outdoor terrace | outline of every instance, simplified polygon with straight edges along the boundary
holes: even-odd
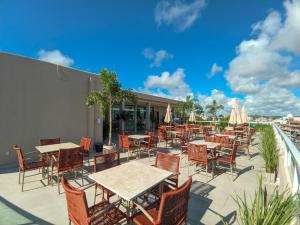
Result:
[[[188,212],[188,224],[223,224],[223,221],[227,221],[231,224],[237,224],[237,207],[233,198],[236,194],[241,196],[245,191],[248,195],[252,195],[258,186],[258,177],[264,173],[264,162],[258,147],[260,141],[255,135],[250,148],[250,158],[242,152],[237,152],[237,173],[232,180],[232,174],[226,170],[216,170],[214,179],[204,173],[193,173],[192,177],[193,181],[190,193],[189,207]],[[54,186],[47,186],[47,180],[39,181],[40,176],[34,176],[26,181],[24,192],[21,192],[21,187],[18,183],[18,168],[1,169],[0,190],[0,224],[68,224],[66,199],[64,193],[58,195],[56,183]],[[188,175],[187,167],[184,159],[180,166],[180,171],[179,184],[183,183],[187,179]],[[164,148],[163,142],[159,151],[163,151],[172,154],[179,154],[179,150],[172,147]],[[142,154],[140,162],[147,164],[153,164],[155,159],[153,155],[149,161],[147,154]],[[87,191],[88,204],[93,204],[94,188],[90,188]],[[121,163],[127,162],[127,153],[121,152]],[[85,175],[84,182],[85,187],[93,182]],[[79,178],[71,183],[80,188],[81,178]],[[89,174],[92,172],[92,168],[93,162],[90,167],[85,166]],[[194,169],[189,170],[194,172]]]

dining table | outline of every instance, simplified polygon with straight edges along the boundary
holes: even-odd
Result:
[[[130,218],[134,209],[133,204],[139,205],[138,198],[150,191],[155,186],[159,185],[160,194],[162,194],[163,182],[165,180],[173,175],[171,172],[145,164],[140,162],[135,161],[131,161],[121,165],[97,172],[89,175],[89,178],[107,189],[111,191],[121,198],[127,203],[125,206],[127,210],[127,214]]]

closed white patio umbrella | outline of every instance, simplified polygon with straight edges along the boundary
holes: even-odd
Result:
[[[164,120],[165,123],[171,123],[172,121],[172,114],[170,105],[169,103],[166,111],[166,114]]]
[[[232,104],[232,109],[229,121],[229,123],[234,125],[238,125],[243,123],[241,117],[241,116],[238,105],[238,101],[237,99],[233,99]]]
[[[191,111],[189,118],[189,122],[195,123],[196,122],[195,111]]]
[[[245,105],[244,104],[241,110],[241,115],[242,123],[248,123],[249,121],[248,115],[247,112]]]

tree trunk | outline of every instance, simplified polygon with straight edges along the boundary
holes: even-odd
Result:
[[[109,140],[108,145],[112,145],[112,106],[110,101],[109,110]]]

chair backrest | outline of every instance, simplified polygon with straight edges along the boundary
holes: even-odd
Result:
[[[67,182],[63,176],[62,175],[61,182],[63,187],[65,191],[65,193],[67,204],[67,208],[69,217],[74,224],[88,225],[89,217],[88,206],[86,198],[85,192],[72,186]]]
[[[192,182],[192,178],[190,176],[189,179],[180,187],[177,190],[163,193],[159,209],[158,216],[154,224],[162,224],[160,225],[167,224],[173,225],[182,224],[187,219],[188,205],[189,197],[189,193]]]
[[[88,151],[90,151],[91,139],[92,138],[82,137],[81,136],[80,146],[83,147],[83,150]]]
[[[102,171],[103,170],[120,165],[120,156],[119,152],[110,152],[112,153],[103,154],[95,156],[94,157],[94,172]]]
[[[83,148],[81,147],[74,147],[76,148],[61,149],[59,150],[58,159],[58,172],[65,171],[72,169],[75,169],[82,168],[83,164]]]
[[[129,148],[130,146],[130,142],[128,136],[129,135],[122,135],[121,138],[122,141],[121,141],[123,148]]]
[[[237,145],[236,141],[234,141],[231,154],[231,163],[235,162],[237,149],[238,143]]]
[[[60,139],[58,136],[57,138],[45,139],[40,139],[40,145],[47,145],[56,144],[60,144]]]
[[[215,136],[211,135],[206,135],[204,138],[205,141],[208,142],[215,142]]]
[[[224,134],[229,135],[235,135],[235,131],[233,130],[226,130],[225,129]]]
[[[24,157],[21,149],[18,145],[14,145],[13,148],[16,152],[18,160],[20,170],[23,171],[24,171],[25,168]]]
[[[180,157],[176,155],[172,155],[160,152],[157,152],[156,156],[155,167],[163,169],[171,172],[175,174],[177,174],[179,173],[179,169]]]
[[[220,137],[221,148],[222,147],[228,148],[232,146],[231,145],[230,140],[228,136],[224,136]]]
[[[158,130],[158,135],[160,140],[166,140],[167,136],[167,133],[165,129],[163,128],[162,128]]]
[[[206,145],[202,145],[188,144],[188,160],[196,161],[200,162],[207,163],[208,159],[207,147]]]

